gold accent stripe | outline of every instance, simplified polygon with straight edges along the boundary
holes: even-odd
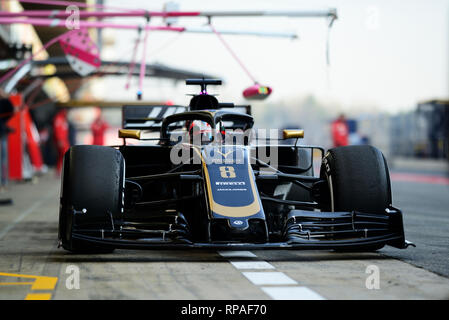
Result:
[[[298,138],[304,138],[304,130],[300,130],[284,129],[283,132],[283,139]]]
[[[211,186],[210,179],[206,163],[201,153],[200,154],[204,171],[207,182],[206,182],[208,197],[209,204],[211,211],[224,216],[238,218],[250,216],[256,214],[260,211],[260,206],[257,200],[256,196],[257,192],[254,183],[254,179],[251,179],[251,167],[248,159],[248,171],[251,188],[253,195],[253,201],[250,205],[237,207],[224,206],[215,202],[213,198]]]
[[[119,138],[127,138],[136,139],[140,139],[141,135],[141,131],[140,130],[128,129],[119,129],[119,133],[118,134]]]

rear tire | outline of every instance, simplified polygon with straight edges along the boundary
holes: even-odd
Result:
[[[115,249],[108,247],[103,247],[72,238],[72,223],[85,229],[111,229],[111,214],[114,219],[121,217],[123,205],[124,175],[124,160],[122,154],[117,150],[110,147],[98,146],[83,146],[72,146],[65,155],[62,175],[59,222],[59,239],[64,249],[79,253],[83,252],[90,253],[111,252]],[[86,213],[73,215],[74,208],[77,212],[86,209]]]
[[[372,146],[364,145],[358,146],[350,146],[334,148],[329,150],[323,160],[320,175],[328,181],[329,191],[329,198],[326,204],[325,210],[334,212],[345,211],[356,211],[370,213],[384,214],[386,209],[391,205],[392,201],[390,180],[388,167],[385,159],[381,151]],[[340,251],[375,251],[380,249],[385,245],[376,245],[369,247],[345,249]]]

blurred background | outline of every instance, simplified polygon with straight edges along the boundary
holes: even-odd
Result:
[[[303,143],[320,145],[329,148],[336,144],[333,126],[342,115],[346,126],[343,144],[369,143],[382,149],[392,167],[397,161],[405,165],[419,161],[419,165],[447,168],[449,145],[449,3],[443,0],[377,1],[336,0],[298,1],[294,0],[208,1],[190,0],[168,4],[182,11],[277,10],[337,10],[338,18],[329,29],[329,19],[282,17],[214,17],[212,23],[218,29],[263,32],[287,32],[298,35],[297,39],[247,35],[223,35],[224,39],[257,81],[272,88],[272,94],[263,101],[245,101],[241,91],[254,83],[213,33],[184,33],[149,31],[145,57],[145,77],[142,84],[143,102],[187,105],[196,88],[185,87],[184,78],[206,76],[224,79],[224,86],[211,88],[220,101],[251,105],[257,128],[304,128],[306,133]],[[136,94],[139,89],[139,66],[135,67],[132,76],[128,74],[134,62],[140,63],[144,49],[142,43],[134,50],[136,40],[143,37],[135,30],[89,28],[89,36],[96,43],[102,63],[98,71],[83,77],[72,70],[61,47],[56,44],[42,50],[42,46],[68,30],[63,27],[53,27],[24,24],[0,24],[0,75],[4,75],[22,61],[34,54],[32,63],[1,84],[3,94],[16,106],[27,106],[31,127],[29,135],[41,151],[42,163],[36,160],[30,142],[20,158],[9,159],[8,179],[27,179],[58,165],[58,130],[67,135],[66,144],[118,144],[117,130],[121,125],[121,102],[137,101]],[[162,11],[168,1],[151,1],[87,0],[80,4]],[[1,0],[1,11],[18,12],[24,10],[65,10],[66,6],[49,5],[31,1]],[[176,18],[173,25],[207,28],[207,18]],[[146,19],[115,17],[92,21],[110,23],[144,25]],[[7,106],[0,114],[12,132],[24,120],[8,118]],[[22,161],[20,172],[10,172],[14,161]],[[163,18],[151,17],[151,26],[164,24]],[[63,107],[68,111],[57,117]]]

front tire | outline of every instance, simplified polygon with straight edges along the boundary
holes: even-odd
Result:
[[[71,147],[64,156],[61,190],[59,222],[59,239],[64,249],[74,252],[98,253],[111,252],[115,249],[91,244],[72,238],[72,225],[75,223],[85,229],[97,229],[104,228],[110,229],[112,224],[111,215],[114,219],[121,217],[123,205],[124,173],[125,168],[122,154],[117,150],[110,147],[81,145]],[[73,210],[80,211],[86,208],[86,214],[74,214]]]
[[[365,145],[358,146],[349,146],[330,149],[324,157],[320,175],[327,180],[329,189],[329,196],[325,204],[325,210],[334,212],[345,211],[354,211],[372,213],[385,214],[385,209],[392,204],[391,187],[388,167],[384,157],[381,151],[373,146]],[[384,245],[376,245],[374,246],[361,248],[362,251],[373,251],[381,249]],[[361,251],[356,248],[350,251]]]

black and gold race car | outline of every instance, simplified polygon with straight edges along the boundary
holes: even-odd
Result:
[[[398,248],[406,248],[410,243],[405,240],[401,210],[393,207],[388,167],[383,154],[374,147],[366,145],[341,147],[325,151],[322,147],[297,145],[305,133],[301,130],[284,130],[274,136],[253,128],[254,121],[249,106],[238,106],[231,103],[221,103],[206,91],[206,86],[222,84],[220,80],[191,79],[186,84],[201,85],[201,93],[192,98],[189,106],[123,106],[123,129],[119,130],[119,137],[123,139],[123,145],[110,147],[83,145],[71,147],[64,157],[59,218],[59,242],[64,249],[74,252],[107,252],[117,248],[143,249],[172,248],[263,249],[323,249],[373,251],[388,245]]]

